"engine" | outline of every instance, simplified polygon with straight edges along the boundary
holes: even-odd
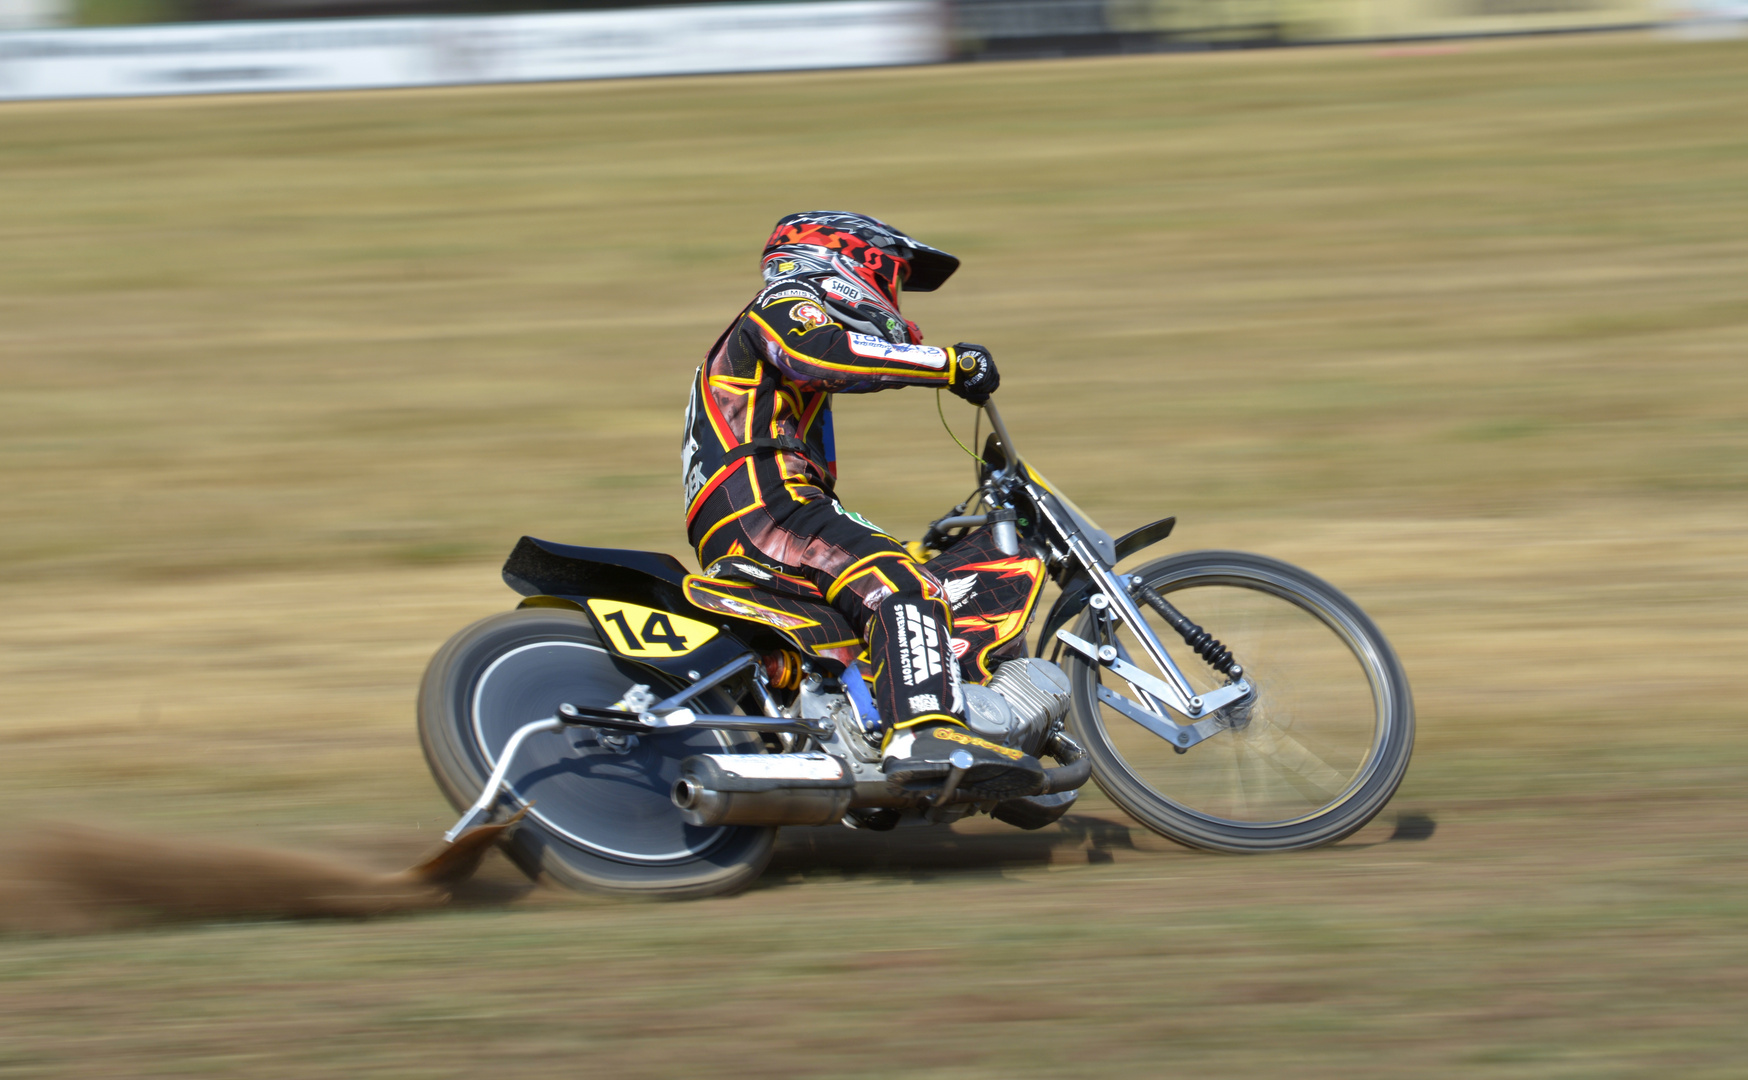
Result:
[[[861,743],[860,733],[844,737],[855,711],[845,696],[820,694],[817,706],[840,726],[820,752],[769,754],[705,754],[686,758],[671,797],[688,823],[700,826],[735,825],[825,825],[839,821],[854,807],[917,811],[928,806],[929,795],[890,786],[880,772],[877,752]],[[963,686],[968,726],[981,737],[1036,755],[1069,709],[1069,680],[1058,666],[1042,659],[1020,658],[1002,663],[987,684]],[[1000,807],[992,813],[1023,828],[1037,828],[1057,819],[1075,798],[1067,787],[1050,789],[1058,793],[1013,801],[1006,817]],[[804,686],[800,700],[806,702],[810,691]]]
[[[1064,716],[1069,708],[1070,688],[1068,678],[1057,665],[1039,658],[1018,658],[1002,663],[986,685],[966,685],[964,689],[968,727],[985,738],[1035,754],[1041,749],[1053,724]]]

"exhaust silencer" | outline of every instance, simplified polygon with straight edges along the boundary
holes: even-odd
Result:
[[[740,825],[824,825],[838,823],[848,811],[855,789],[854,780],[839,760],[825,753],[793,754],[709,754],[693,756],[682,761],[681,776],[675,783],[671,797],[687,823],[697,826]]]

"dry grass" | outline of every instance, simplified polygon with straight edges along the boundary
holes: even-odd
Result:
[[[1331,851],[1240,861],[1174,850],[1099,801],[1044,836],[977,829],[889,838],[798,831],[761,887],[737,899],[674,909],[535,895],[509,909],[353,925],[251,925],[0,943],[0,1075],[474,1075],[490,1065],[535,1075],[986,1076],[1734,1076],[1747,993],[1741,859],[1748,456],[1748,221],[1743,46],[1610,38],[1397,57],[1360,49],[395,94],[6,107],[0,114],[0,687],[0,805],[14,822],[50,817],[353,853],[386,869],[408,862],[449,820],[414,748],[410,701],[422,662],[455,627],[507,605],[495,566],[518,534],[678,551],[677,413],[695,359],[752,287],[754,244],[780,212],[811,205],[864,207],[968,258],[961,280],[912,306],[934,339],[986,341],[1003,361],[1005,412],[1035,459],[1113,529],[1177,512],[1180,545],[1254,548],[1304,564],[1360,598],[1403,652],[1423,716],[1419,753],[1397,806],[1438,820],[1430,841],[1386,843],[1388,822]],[[844,492],[876,520],[907,534],[961,496],[967,471],[920,393],[840,402]]]

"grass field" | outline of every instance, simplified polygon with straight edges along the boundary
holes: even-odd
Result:
[[[910,305],[933,341],[985,341],[1002,360],[1004,413],[1031,457],[1113,532],[1176,512],[1174,546],[1250,548],[1298,562],[1349,590],[1402,652],[1422,717],[1418,755],[1393,809],[1354,841],[1310,854],[1245,859],[1194,854],[1151,836],[1093,793],[1060,829],[1026,835],[991,824],[892,836],[794,830],[761,885],[734,899],[655,906],[537,892],[445,913],[359,923],[251,923],[0,941],[0,1076],[720,1076],[1739,1077],[1748,1043],[1748,912],[1743,785],[1748,778],[1748,301],[1748,46],[1612,36],[1401,55],[1360,48],[384,94],[5,106],[0,115],[0,800],[15,835],[50,818],[336,853],[385,869],[407,864],[452,821],[416,750],[411,703],[423,661],[459,626],[511,605],[496,568],[518,535],[681,552],[677,449],[685,383],[703,350],[755,286],[757,245],[779,213],[816,206],[867,209],[967,259],[952,287]],[[922,392],[840,401],[841,492],[874,520],[908,536],[963,495],[970,473]],[[1430,839],[1390,839],[1398,811],[1437,821]],[[513,872],[496,863],[486,878],[512,897]]]

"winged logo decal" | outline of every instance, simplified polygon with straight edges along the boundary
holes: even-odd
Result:
[[[956,609],[975,592],[976,579],[975,574],[963,577],[948,579],[944,583],[946,598],[950,608]]]

